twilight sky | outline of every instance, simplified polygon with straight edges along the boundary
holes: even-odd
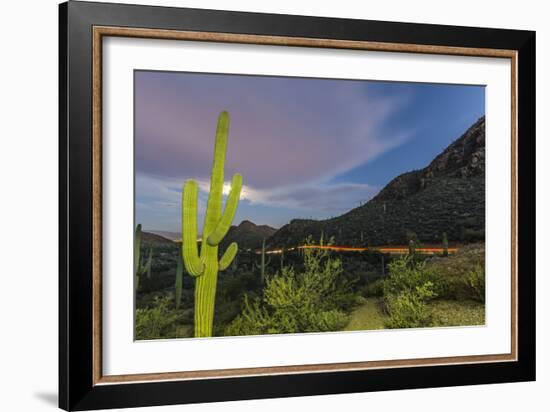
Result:
[[[372,197],[392,179],[403,172],[422,168],[485,113],[485,90],[483,86],[446,85],[348,80],[338,80],[169,72],[135,71],[135,173],[136,223],[142,223],[145,230],[181,231],[181,190],[185,179],[192,178],[199,182],[199,232],[202,226],[208,191],[217,116],[221,110],[227,110],[231,117],[225,173],[226,183],[236,171],[243,175],[243,189],[234,225],[245,219],[279,228],[293,218],[326,218],[344,213]]]

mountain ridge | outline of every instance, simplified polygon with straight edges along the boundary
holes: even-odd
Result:
[[[425,168],[406,172],[394,178],[375,196],[365,204],[334,218],[323,220],[294,219],[282,227],[269,238],[268,243],[270,247],[292,247],[303,243],[308,236],[312,236],[314,241],[318,240],[322,234],[325,238],[334,237],[336,243],[346,245],[359,245],[404,244],[411,238],[416,238],[422,242],[441,242],[443,232],[447,233],[449,240],[467,240],[471,238],[479,240],[484,237],[485,191],[485,116],[479,119],[429,163]]]

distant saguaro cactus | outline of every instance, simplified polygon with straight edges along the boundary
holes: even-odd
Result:
[[[238,268],[238,260],[236,255],[231,265],[231,270],[234,272],[236,272]]]
[[[265,281],[265,279],[266,267],[270,264],[271,260],[272,259],[268,257],[267,261],[266,262],[265,239],[263,239],[262,244],[262,248],[260,264],[256,263],[256,268],[260,269],[261,279],[262,285]]]
[[[142,233],[141,228],[143,227],[139,223],[136,228],[134,240],[134,272],[135,276],[134,287],[136,292],[139,288],[140,278],[142,274],[147,274],[147,278],[151,278],[152,254],[152,248],[149,249],[149,253],[147,263],[144,265],[141,264],[141,241]]]
[[[237,243],[233,242],[227,248],[222,257],[218,261],[218,246],[228,232],[236,212],[242,186],[242,176],[238,173],[233,176],[230,190],[224,210],[222,215],[222,205],[224,178],[224,170],[229,122],[229,114],[224,111],[219,114],[217,127],[212,170],[210,184],[210,190],[204,222],[200,254],[199,256],[197,244],[197,219],[198,185],[195,180],[187,180],[184,185],[182,196],[182,232],[183,236],[182,251],[183,259],[187,273],[197,278],[195,286],[195,337],[208,337],[212,335],[216,288],[217,284],[218,270],[224,270],[229,266],[236,255],[238,248]]]
[[[442,236],[443,252],[443,256],[448,256],[449,252],[448,251],[448,242],[447,233],[445,232],[443,232]]]

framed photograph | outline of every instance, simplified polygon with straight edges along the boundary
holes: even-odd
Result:
[[[535,380],[535,32],[524,31],[69,1],[60,5],[60,318],[60,408],[81,410]]]

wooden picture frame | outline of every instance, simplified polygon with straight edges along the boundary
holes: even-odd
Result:
[[[59,86],[60,90],[60,149],[59,348],[59,406],[66,410],[80,410],[326,394],[535,380],[535,32],[523,31],[294,16],[82,2],[71,2],[60,4],[59,46],[60,54]],[[139,38],[360,50],[446,55],[510,58],[512,70],[512,90],[510,114],[512,137],[511,177],[512,188],[510,224],[512,228],[511,261],[511,352],[503,354],[321,364],[119,375],[103,375],[102,368],[102,182],[106,177],[102,173],[102,41],[105,36]]]

